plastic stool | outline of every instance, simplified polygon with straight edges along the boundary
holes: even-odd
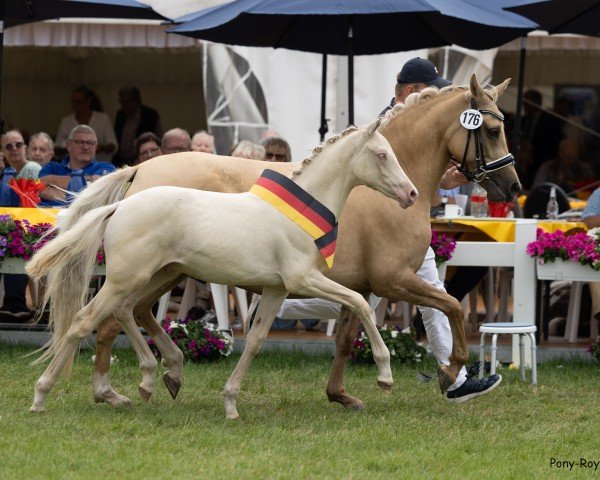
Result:
[[[520,368],[521,377],[525,382],[525,364],[524,337],[529,336],[531,343],[531,355],[532,365],[531,369],[532,375],[532,384],[537,386],[537,370],[535,333],[537,329],[534,324],[509,322],[499,322],[495,323],[485,323],[480,326],[479,330],[481,334],[480,349],[480,361],[483,363],[479,373],[479,378],[483,378],[484,368],[485,338],[487,334],[492,334],[491,359],[491,364],[490,375],[496,374],[497,338],[499,334],[519,334]]]

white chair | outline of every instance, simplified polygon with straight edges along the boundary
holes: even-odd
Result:
[[[519,335],[520,371],[522,380],[525,381],[525,360],[524,337],[527,336],[531,339],[531,364],[532,384],[537,386],[537,367],[535,331],[537,330],[535,324],[508,322],[497,322],[495,323],[485,323],[480,326],[479,331],[481,332],[480,353],[481,368],[479,374],[479,378],[483,378],[485,355],[485,338],[487,334],[492,334],[491,357],[491,366],[490,371],[491,375],[496,374],[497,342],[497,338],[499,334],[506,334]]]

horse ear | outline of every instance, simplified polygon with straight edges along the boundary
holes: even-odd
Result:
[[[480,104],[484,104],[489,102],[489,100],[480,84],[478,82],[475,74],[472,74],[470,81],[470,91],[473,98]]]
[[[503,94],[509,84],[511,80],[511,78],[509,78],[505,80],[505,81],[498,85],[496,87],[498,97]]]
[[[367,131],[367,135],[373,135],[380,125],[382,120],[381,117],[378,117],[377,119],[370,124],[368,126]]]

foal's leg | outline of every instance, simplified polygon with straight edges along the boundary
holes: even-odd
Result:
[[[45,399],[57,380],[66,363],[72,358],[80,342],[89,336],[94,329],[105,318],[124,300],[126,295],[120,287],[115,289],[113,285],[106,283],[95,298],[76,314],[75,318],[56,354],[45,371],[36,383],[34,401],[30,409],[31,412],[40,412],[45,410],[44,405]]]
[[[303,284],[293,289],[289,292],[310,297],[316,297],[340,303],[359,316],[368,335],[373,349],[373,357],[378,367],[379,372],[378,381],[379,386],[385,391],[391,391],[393,381],[390,363],[390,353],[371,317],[371,308],[361,295],[329,279],[316,270],[305,277]]]
[[[224,402],[227,419],[237,419],[239,416],[236,406],[236,402],[240,391],[241,383],[250,364],[253,358],[259,351],[269,331],[275,315],[288,294],[287,290],[274,289],[265,287],[256,313],[253,321],[253,325],[246,338],[246,344],[243,353],[234,370],[226,383],[224,391]]]

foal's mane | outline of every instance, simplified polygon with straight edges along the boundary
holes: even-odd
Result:
[[[377,130],[381,132],[392,120],[406,111],[411,109],[416,105],[420,105],[451,93],[460,91],[465,92],[469,92],[469,86],[457,86],[452,85],[439,89],[433,86],[425,88],[420,92],[412,93],[406,98],[405,103],[397,103],[386,113],[382,120],[380,125]],[[498,96],[496,87],[491,85],[486,85],[483,90],[491,100],[496,103]]]
[[[292,179],[294,179],[298,176],[305,170],[306,166],[310,164],[315,158],[329,146],[335,143],[341,138],[346,136],[358,130],[358,128],[354,126],[350,126],[341,132],[333,135],[316,147],[313,150],[310,156],[306,158],[302,161],[299,169],[293,172]]]

